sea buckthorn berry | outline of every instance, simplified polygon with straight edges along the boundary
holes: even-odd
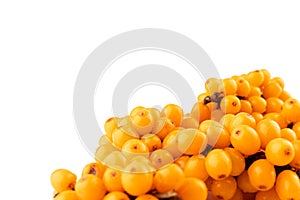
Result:
[[[291,98],[291,95],[286,91],[284,89],[279,97],[282,101],[286,101],[287,99]]]
[[[275,112],[280,113],[282,109],[282,107],[284,103],[282,100],[276,97],[271,97],[267,99],[266,102],[267,104],[266,109],[266,113],[270,113]]]
[[[184,169],[186,164],[190,157],[190,156],[187,155],[183,155],[179,157],[179,158],[174,161],[174,163],[178,165],[183,171]]]
[[[265,149],[266,146],[269,142],[270,141],[275,138],[279,138],[280,136],[280,128],[278,124],[274,121],[270,119],[264,119],[257,123],[256,127],[256,131],[258,134],[260,138],[261,144],[262,149]]]
[[[260,150],[261,142],[258,134],[254,129],[247,125],[238,125],[231,133],[231,143],[233,146],[235,148],[245,155],[250,155],[254,154]]]
[[[297,138],[296,134],[292,129],[288,128],[283,128],[285,129],[281,129],[280,133],[280,137],[288,140],[292,142],[292,141],[297,140]]]
[[[119,147],[117,148],[121,149],[125,142],[131,139],[139,138],[138,134],[135,132],[128,126],[124,127],[116,128],[112,134],[112,139],[114,146]]]
[[[119,170],[113,169],[108,167],[105,171],[103,177],[103,182],[107,191],[111,192],[114,191],[124,191],[121,181],[121,172]]]
[[[274,165],[269,162],[268,160],[264,159],[260,159],[253,162],[248,169],[248,174],[250,182],[257,190],[261,191],[265,191],[269,190],[274,186],[276,179],[276,174],[275,170]]]
[[[257,127],[256,126],[256,122],[254,118],[251,114],[243,112],[238,113],[233,119],[232,119],[230,124],[229,126],[229,130],[231,133],[233,129],[240,125],[247,125],[253,128]]]
[[[114,192],[111,192],[105,195],[104,199],[102,200],[130,200],[130,199],[127,194],[126,194],[122,192],[116,191],[112,191]]]
[[[210,97],[208,93],[203,93],[199,94],[197,98],[198,102],[200,102],[204,103],[205,98],[209,96]]]
[[[148,111],[149,109],[151,117],[154,123],[158,121],[160,119],[161,113],[159,109],[152,107],[154,108],[147,108]]]
[[[234,78],[237,84],[237,90],[236,94],[237,96],[246,97],[249,95],[250,91],[250,85],[248,81],[244,78],[242,77],[237,77],[235,78]]]
[[[108,137],[111,142],[112,140],[112,134],[114,130],[118,127],[118,118],[114,117],[110,118],[105,121],[104,127],[106,136]]]
[[[159,149],[154,151],[153,151],[150,156],[150,161],[153,166],[157,169],[159,169],[167,165],[172,163],[174,161],[173,157],[171,153],[164,149]]]
[[[189,158],[185,164],[184,169],[184,173],[186,177],[192,177],[200,179],[204,181],[209,177],[209,176],[206,170],[205,165],[205,157],[203,156],[193,156]]]
[[[141,195],[136,198],[135,200],[160,200],[158,198],[150,194],[144,194],[146,195]]]
[[[148,148],[150,152],[154,151],[161,148],[162,147],[161,140],[157,135],[151,134],[147,134],[143,136],[142,136],[141,140]]]
[[[249,72],[246,76],[247,81],[248,79],[249,84],[256,87],[260,87],[264,82],[264,75],[263,71],[259,70],[254,70],[256,71]]]
[[[253,116],[257,124],[260,120],[262,120],[264,116],[260,113],[256,112],[253,112],[251,115]]]
[[[182,120],[181,127],[186,128],[198,128],[199,124],[199,123],[195,118],[191,117],[186,117]]]
[[[83,169],[81,177],[82,176],[83,176],[87,174],[91,174],[97,176],[97,177],[102,178],[104,173],[106,169],[106,168],[103,164],[99,163],[90,163],[86,165]]]
[[[294,158],[295,156],[295,150],[291,142],[285,139],[281,138],[275,138],[268,143],[266,147],[265,152],[266,157],[273,165],[282,166],[289,164]]]
[[[281,87],[282,88],[284,88],[284,80],[282,78],[278,77],[275,77],[273,78],[269,81],[274,82],[275,82],[279,84]]]
[[[127,141],[126,141],[122,147],[122,152],[124,156],[128,159],[130,159],[135,156],[140,155],[147,157],[149,156],[149,150],[145,143],[142,141],[138,139],[131,139]]]
[[[232,170],[230,175],[233,176],[237,176],[241,174],[244,171],[245,167],[245,160],[242,154],[236,149],[229,147],[225,148],[224,149],[224,150],[229,156],[232,162]]]
[[[175,129],[166,136],[163,141],[162,145],[163,149],[167,150],[173,157],[173,158],[177,158],[183,154],[183,152],[179,150],[178,141],[179,129]],[[188,144],[192,143],[191,142],[190,140]],[[186,140],[185,141],[186,143]]]
[[[198,128],[201,132],[207,133],[208,129],[212,128],[213,127],[218,127],[222,128],[222,125],[216,121],[214,120],[206,120],[201,123],[200,124]]]
[[[208,141],[208,137],[202,132],[197,129],[182,129],[184,130],[179,130],[177,140],[178,150],[183,153],[189,155],[197,155],[204,151],[204,150],[206,147]]]
[[[248,172],[246,169],[242,174],[238,176],[237,181],[238,187],[245,193],[254,193],[258,191],[250,182],[248,174]]]
[[[300,139],[300,122],[298,122],[294,124],[292,128],[295,133],[296,133],[297,139]]]
[[[130,163],[121,174],[121,182],[124,189],[127,193],[133,196],[137,196],[145,194],[152,188],[153,182],[153,173],[151,172],[147,172],[145,171],[149,171],[149,166],[148,166],[144,163],[136,161],[131,163]]]
[[[74,189],[75,184],[77,179],[76,175],[68,170],[64,169],[56,169],[51,175],[51,176],[50,180],[52,185],[56,192],[60,193],[61,192]]]
[[[256,197],[255,195],[255,200],[280,200],[280,199],[275,189],[275,187],[272,188],[272,189],[265,191],[261,191],[257,192]]]
[[[168,134],[169,133],[175,129],[174,123],[173,125],[172,122],[167,118],[163,117],[159,119],[157,124],[154,125],[152,130],[152,134],[154,134],[158,136],[162,141]]]
[[[291,122],[295,123],[299,121],[300,121],[300,104],[296,99],[290,98],[287,100],[286,100],[284,104],[282,109],[282,113],[286,118],[289,121],[287,122]]]
[[[79,179],[75,186],[75,190],[79,200],[96,200],[103,199],[104,195],[105,197],[106,189],[103,183],[102,179],[101,179],[96,176],[89,174],[84,176]]]
[[[257,96],[252,96],[248,98],[248,99],[252,106],[253,110],[253,112],[255,112],[264,113],[266,110],[266,100],[261,97]]]
[[[173,104],[168,104],[162,109],[161,114],[162,117],[166,117],[171,120],[171,121],[175,126],[176,127],[180,126],[181,122],[183,118],[183,111],[181,107],[177,105]]]
[[[263,94],[264,98],[267,98],[265,99],[272,97],[279,97],[281,94],[283,89],[282,88],[279,83],[275,82],[276,81],[272,81],[270,82],[265,86],[263,90]]]
[[[291,166],[295,168],[300,169],[300,140],[296,140],[292,142],[295,152],[295,156],[293,160],[291,161],[290,166]]]
[[[191,116],[194,118],[200,123],[205,120],[209,119],[211,114],[209,108],[201,102],[197,102],[193,107],[191,111]]]
[[[234,195],[230,200],[244,200],[243,195],[243,193],[240,188],[237,187]]]
[[[182,183],[184,179],[184,174],[181,168],[177,165],[172,163],[172,164],[169,165],[156,171],[155,175],[154,176],[154,183],[156,190],[160,193],[164,193],[172,191],[178,188]]]
[[[260,88],[255,86],[251,86],[250,89],[250,91],[248,97],[255,96],[261,96],[262,94],[262,92]]]
[[[262,117],[265,119],[267,118],[275,121],[276,122],[277,122],[281,129],[284,128],[286,128],[288,125],[286,118],[279,113],[270,113],[266,114]]]
[[[241,104],[241,107],[240,112],[244,112],[249,113],[251,114],[253,110],[252,107],[251,103],[247,100],[240,100]]]
[[[199,179],[190,177],[186,177],[180,187],[176,191],[178,192],[178,196],[183,200],[196,200],[194,199],[201,200],[206,200],[208,195],[207,187],[203,181]]]
[[[130,115],[131,122],[134,129],[140,135],[144,135],[150,133],[152,129],[154,124],[154,120],[152,117],[150,110],[149,110],[145,108],[142,109],[142,108],[137,111],[131,112]]]
[[[223,91],[225,91],[221,89],[225,87],[220,87],[224,84],[223,83],[221,79],[213,78],[208,78],[205,83],[206,94],[207,92],[210,96],[211,95],[217,92]]]
[[[221,91],[224,90],[225,94],[228,95],[234,95],[236,93],[237,89],[237,84],[235,80],[231,78],[226,78],[222,80],[223,84],[220,89]]]
[[[271,78],[271,75],[269,71],[265,69],[260,70],[263,72],[264,76],[264,81],[262,86],[264,86],[268,84]]]
[[[64,191],[58,194],[54,199],[55,200],[79,200],[75,191],[71,190],[68,190]]]
[[[231,199],[234,195],[237,188],[237,183],[235,179],[231,176],[230,176],[223,180],[213,180],[211,187],[211,191],[212,195],[218,199]]]
[[[275,188],[277,193],[280,198],[280,199],[293,200],[298,200],[300,196],[300,182],[299,178],[296,173],[290,170],[284,170],[278,175]]]
[[[221,149],[212,149],[207,155],[205,161],[205,167],[209,175],[216,180],[221,180],[226,178],[231,174],[232,168],[232,162],[229,155],[223,150]]]
[[[120,169],[124,168],[125,165],[127,161],[126,157],[122,154],[123,153],[117,150],[112,152],[102,161],[104,165],[108,166],[115,169]]]
[[[225,128],[229,131],[231,129],[229,129],[231,122],[235,116],[234,114],[226,114],[220,119],[219,123]]]
[[[241,104],[239,99],[235,96],[233,95],[230,95],[226,96],[221,100],[220,104],[220,108],[224,113],[229,114],[227,113],[231,114],[235,114],[239,112],[241,108]]]

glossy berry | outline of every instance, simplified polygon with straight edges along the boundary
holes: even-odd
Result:
[[[256,126],[256,130],[260,138],[261,144],[262,149],[265,149],[266,145],[273,139],[275,138],[279,138],[280,136],[280,128],[278,124],[274,121],[270,119],[264,119],[260,121],[259,121]]]
[[[205,157],[203,156],[191,156],[186,162],[183,170],[186,177],[192,177],[200,179],[204,181],[209,177],[209,176],[206,170],[205,165]]]
[[[183,111],[181,107],[177,105],[173,104],[168,104],[162,109],[161,114],[162,117],[166,117],[171,120],[171,121],[175,126],[176,127],[180,126],[181,122],[183,118]]]
[[[106,189],[103,183],[102,179],[101,179],[96,176],[89,174],[84,176],[79,179],[75,186],[75,190],[77,195],[80,200],[96,200],[103,199],[104,195],[105,197]]]
[[[186,177],[180,187],[176,190],[178,194],[179,198],[180,198],[183,200],[196,200],[194,199],[201,200],[206,200],[208,195],[208,193],[207,188],[205,184],[202,180],[195,178],[188,177],[187,179]]]
[[[227,113],[231,114],[235,114],[239,112],[241,108],[241,104],[239,99],[236,96],[232,95],[227,95],[229,96],[225,96],[221,101],[220,104],[220,108],[223,112],[224,113],[229,114]]]
[[[280,198],[280,199],[293,200],[298,200],[300,196],[300,182],[299,178],[296,173],[290,170],[284,170],[278,175],[275,188],[277,193]]]
[[[56,169],[51,175],[51,179],[50,177],[51,183],[56,192],[60,193],[61,192],[68,190],[73,190],[75,186],[76,180],[77,179],[76,175],[68,170],[64,169]]]
[[[116,191],[112,191],[114,192],[111,192],[105,195],[104,199],[102,200],[130,200],[130,199],[127,194],[126,194],[122,192]]]
[[[64,191],[58,194],[54,199],[55,200],[79,200],[79,198],[77,196],[76,192],[72,190],[68,190]]]
[[[229,177],[223,180],[213,180],[211,187],[211,193],[218,199],[231,199],[234,195],[236,191],[237,187],[237,183],[235,179],[231,176],[229,176]]]
[[[229,156],[232,162],[232,170],[230,175],[233,176],[237,176],[241,174],[244,171],[245,167],[245,160],[243,156],[237,149],[229,147],[225,148],[224,149],[224,150]]]

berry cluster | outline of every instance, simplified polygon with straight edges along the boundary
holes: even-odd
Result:
[[[205,84],[205,92],[198,96],[198,101],[193,107],[190,112],[185,114],[180,105],[168,104],[161,110],[139,106],[134,108],[128,116],[110,118],[104,123],[105,133],[99,140],[99,146],[94,154],[96,162],[86,165],[79,180],[73,173],[65,169],[58,169],[51,174],[51,182],[55,191],[54,200],[128,200],[132,199],[141,200],[175,199],[190,200],[220,199],[237,200],[243,199],[270,200],[282,199],[295,200],[300,200],[300,102],[293,98],[285,91],[283,79],[276,77],[272,78],[267,70],[263,69],[224,79],[209,78]]]

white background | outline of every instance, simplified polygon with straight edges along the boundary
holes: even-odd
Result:
[[[100,44],[114,35],[134,29],[151,27],[169,29],[183,34],[195,41],[205,50],[212,59],[223,77],[244,73],[256,69],[264,68],[269,69],[273,76],[280,76],[286,81],[286,89],[297,98],[300,99],[300,79],[297,70],[300,66],[299,54],[300,50],[300,31],[299,27],[300,17],[298,1],[247,1],[201,1],[197,0],[193,1],[156,0],[146,1],[137,0],[125,1],[110,0],[105,2],[95,1],[32,1],[1,1],[0,6],[0,140],[1,163],[0,168],[1,199],[51,199],[52,189],[49,180],[51,172],[57,168],[67,168],[80,175],[82,167],[93,159],[84,149],[77,134],[73,119],[72,106],[72,98],[75,80],[83,62],[90,53]],[[109,113],[100,113],[105,118],[109,117]]]

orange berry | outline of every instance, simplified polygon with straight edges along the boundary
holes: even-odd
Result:
[[[181,168],[177,165],[172,163],[172,164],[169,165],[156,171],[154,178],[154,183],[156,190],[160,193],[164,193],[169,192],[178,188],[182,183],[184,179],[184,174]]]
[[[248,174],[250,182],[257,190],[261,191],[265,191],[269,190],[274,186],[276,179],[276,174],[274,165],[269,162],[268,160],[264,159],[260,159],[253,162],[248,169]]]
[[[167,165],[172,163],[174,161],[173,157],[171,153],[164,149],[159,149],[154,151],[153,151],[150,156],[150,160],[152,165],[157,169],[159,169]]]
[[[294,124],[292,128],[295,133],[296,133],[297,139],[300,139],[300,122],[298,122]]]
[[[114,130],[118,127],[118,118],[114,117],[110,118],[105,121],[104,127],[106,136],[108,137],[111,142],[112,140],[112,134]]]
[[[154,120],[151,113],[149,109],[143,108],[133,110],[130,114],[130,117],[132,125],[134,129],[139,135],[143,135],[147,134],[151,132],[154,124]]]
[[[191,117],[186,117],[184,118],[183,119],[181,125],[181,127],[186,128],[192,128],[197,129],[199,125],[199,123],[195,118]]]
[[[60,193],[61,192],[74,189],[75,184],[77,179],[76,175],[68,170],[64,169],[56,169],[51,175],[50,180],[52,185],[56,192]]]
[[[119,148],[121,149],[125,142],[131,139],[134,139],[139,137],[137,133],[132,131],[130,128],[131,127],[120,127],[122,128],[117,128],[113,131],[112,136],[112,140],[114,145]]]
[[[193,107],[191,111],[191,117],[195,118],[200,123],[205,120],[209,119],[211,114],[211,113],[208,107],[201,102],[197,102]]]
[[[297,136],[296,134],[292,129],[288,128],[283,128],[285,129],[281,129],[280,133],[280,137],[288,140],[291,142],[295,140],[297,140]]]
[[[250,91],[250,85],[249,83],[245,78],[241,77],[236,77],[235,80],[237,84],[237,90],[236,94],[237,96],[246,97],[249,95]]]
[[[276,191],[274,186],[272,189],[265,191],[261,191],[257,192],[256,197],[255,195],[255,200],[280,200],[279,196],[278,196]]]
[[[248,99],[252,106],[253,110],[253,112],[255,112],[264,113],[266,110],[266,104],[267,104],[265,99],[259,96],[252,96],[248,98]]]
[[[239,125],[232,131],[231,136],[231,143],[233,146],[235,148],[245,155],[250,155],[254,154],[258,151],[260,150],[261,142],[258,134],[254,129],[247,125]]]
[[[209,96],[209,94],[205,92],[206,93],[203,93],[199,94],[197,98],[198,102],[200,102],[204,103],[204,99],[208,96]]]
[[[286,91],[284,89],[279,97],[282,101],[286,101],[287,99],[291,98],[291,95]]]
[[[269,114],[265,114],[263,118],[268,118],[275,121],[276,122],[277,122],[281,129],[284,128],[286,128],[288,124],[286,118],[280,114],[278,113],[267,113]]]
[[[284,82],[282,78],[278,77],[275,77],[271,79],[271,82],[275,82],[279,84],[281,88],[284,88]]]
[[[232,162],[232,170],[230,174],[232,176],[237,176],[241,174],[244,171],[245,167],[245,160],[242,154],[236,149],[229,147],[225,148],[224,149],[224,150],[229,156]]]
[[[252,107],[251,103],[247,100],[240,100],[241,104],[241,107],[240,112],[244,112],[249,113],[251,114],[253,110]]]
[[[290,166],[294,167],[295,168],[300,169],[300,140],[294,140],[292,143],[295,151],[295,155],[294,159],[290,162]]]
[[[216,180],[221,180],[227,178],[230,174],[232,170],[232,162],[229,155],[223,150],[221,149],[212,149],[207,155],[205,161],[205,167],[207,172],[210,176]]]
[[[211,187],[211,191],[212,195],[216,197],[218,199],[231,199],[234,195],[237,188],[237,183],[235,179],[231,176],[229,176],[229,177],[223,180],[213,180]]]
[[[144,194],[146,195],[141,195],[136,198],[135,200],[160,200],[158,198],[150,194]]]
[[[241,191],[242,190],[237,187],[234,195],[230,200],[244,200],[243,196],[243,192]]]
[[[103,176],[103,182],[108,192],[116,191],[120,191],[120,192],[124,191],[121,181],[121,172],[118,170],[110,168],[107,168],[104,173]]]
[[[206,93],[208,93],[210,95],[215,94],[213,93],[224,91],[223,83],[221,79],[213,78],[208,78],[205,83],[205,87]]]
[[[225,128],[229,131],[231,129],[229,129],[231,122],[235,116],[236,115],[230,114],[226,114],[220,119],[219,123]]]
[[[90,163],[86,165],[83,169],[81,177],[82,176],[83,176],[87,174],[91,174],[96,176],[100,178],[102,178],[104,173],[106,169],[106,167],[100,163]]]
[[[262,92],[260,88],[255,86],[251,86],[250,88],[250,92],[249,93],[248,98],[252,96],[261,96]]]
[[[56,196],[55,196],[54,200],[79,200],[75,191],[71,190],[67,190],[65,191],[64,191],[60,193]]]
[[[237,181],[238,187],[245,193],[253,193],[257,192],[257,190],[250,182],[248,172],[246,169],[243,173],[238,176]]]
[[[138,139],[131,139],[127,141],[126,141],[122,147],[122,152],[127,159],[131,159],[133,157],[140,155],[147,157],[148,157],[149,153],[149,150],[145,143]]]
[[[142,135],[141,141],[146,145],[150,152],[154,151],[161,148],[162,147],[161,140],[157,135],[151,134],[147,134],[143,136]]]
[[[247,81],[248,79],[249,84],[253,86],[260,87],[264,82],[264,72],[261,70],[256,70],[251,72],[249,72],[246,76]]]
[[[261,144],[262,149],[265,149],[266,146],[269,142],[270,141],[275,138],[279,138],[280,136],[280,128],[278,124],[274,121],[270,119],[264,119],[257,123],[256,130],[260,138]]]
[[[206,133],[208,140],[208,142],[207,143],[215,148],[224,148],[230,146],[230,134],[226,129],[221,126],[221,124],[216,125],[218,126],[210,126]]]
[[[234,95],[236,92],[238,87],[236,81],[234,79],[230,78],[226,78],[222,80],[223,84],[219,90],[223,91],[224,90],[226,95]]]
[[[282,109],[282,107],[284,103],[282,100],[276,97],[271,97],[266,100],[267,104],[266,109],[266,113],[270,113],[275,112],[280,113]]]
[[[164,139],[162,144],[163,148],[164,149],[168,151],[174,157],[172,158],[177,158],[183,154],[183,152],[179,150],[178,144],[178,140],[179,130],[177,129],[175,129],[167,135]]]
[[[230,124],[229,127],[229,131],[232,132],[234,128],[235,128],[240,125],[247,125],[253,128],[257,127],[256,126],[256,122],[254,118],[251,114],[243,112],[238,113],[233,119],[232,119]]]
[[[178,150],[183,153],[189,155],[197,155],[205,150],[207,143],[208,139],[206,135],[202,132],[197,129],[182,129],[184,130],[179,130],[178,134],[177,139]]]
[[[167,133],[169,133],[175,129],[175,127],[170,120],[170,119],[163,117],[158,120],[158,123],[153,126],[152,133],[156,135],[162,140],[169,134]]]
[[[189,158],[185,164],[184,169],[185,170],[183,170],[186,177],[192,177],[200,179],[204,181],[209,177],[209,176],[206,170],[205,165],[205,157],[201,156],[193,156]]]
[[[179,157],[179,158],[174,161],[174,163],[178,165],[183,171],[184,169],[186,164],[190,157],[190,156],[187,155],[183,155]]]
[[[281,94],[283,89],[282,88],[279,83],[275,82],[276,81],[272,81],[270,82],[265,86],[263,90],[263,94],[264,98],[267,98],[265,99],[272,97],[279,97]]]
[[[268,84],[270,80],[270,78],[271,76],[269,71],[265,69],[260,70],[263,72],[264,76],[264,81],[262,86],[264,86]]]
[[[117,191],[113,191],[105,195],[104,199],[102,200],[130,200],[130,199],[127,194],[126,194],[122,192]]]
[[[178,191],[178,196],[183,200],[196,200],[194,199],[201,200],[206,200],[208,195],[207,187],[203,181],[199,179],[190,177],[188,177],[184,179],[183,183],[179,189],[178,187],[177,193]]]
[[[262,114],[257,112],[253,112],[251,115],[253,116],[257,124],[260,120],[264,119],[263,118],[263,115]]]
[[[235,114],[239,112],[241,108],[241,104],[239,99],[235,96],[233,95],[229,95],[227,96],[226,96],[221,100],[220,104],[220,108],[222,111],[223,112],[227,114],[229,113],[231,114]]]
[[[103,199],[105,195],[106,191],[106,189],[103,183],[102,179],[101,179],[96,176],[89,174],[84,176],[79,179],[75,186],[75,190],[79,200],[96,200]]]
[[[282,109],[282,113],[286,118],[289,121],[287,122],[291,122],[295,123],[299,121],[300,121],[300,104],[296,99],[290,98],[287,100],[286,100],[284,104]]]
[[[272,140],[267,144],[265,151],[266,158],[273,164],[279,166],[283,166],[288,164],[294,159],[295,155],[295,150],[291,142],[285,139],[281,138],[276,138]]]
[[[300,182],[299,178],[296,173],[290,170],[284,170],[278,175],[275,188],[277,193],[280,198],[280,199],[297,200],[299,199],[300,195]]]
[[[173,104],[168,104],[162,109],[161,116],[166,117],[171,120],[171,121],[175,126],[176,127],[180,126],[181,122],[183,118],[183,111],[181,107],[177,105]]]

